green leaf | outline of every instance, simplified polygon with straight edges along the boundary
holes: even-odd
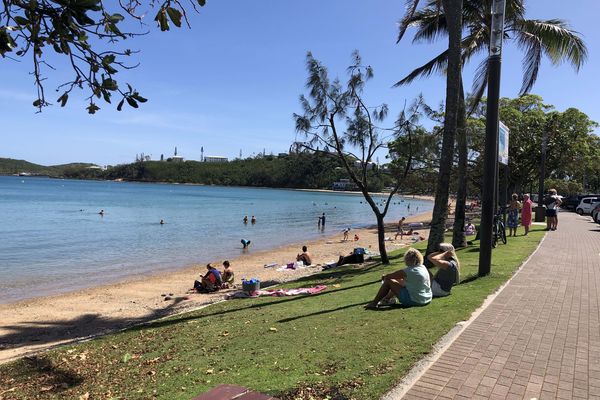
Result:
[[[204,0],[198,0],[197,2],[200,6],[204,6],[206,3],[206,1]]]
[[[100,109],[101,108],[96,105],[97,104],[91,103],[90,104],[86,109],[87,109],[89,114],[95,114],[96,111]]]
[[[132,97],[139,102],[143,103],[147,102],[147,99],[141,96],[138,92],[134,92],[132,96],[130,97]]]
[[[68,93],[66,92],[58,98],[57,101],[61,103],[61,107],[64,107],[66,104],[68,100]]]
[[[130,353],[125,353],[122,358],[122,362],[125,363],[127,363],[132,357]]]
[[[122,100],[118,103],[117,110],[117,111],[121,111],[124,103],[124,99]]]
[[[34,101],[33,104],[34,107],[39,107],[41,104],[41,99],[38,99]]]
[[[139,107],[136,101],[131,97],[126,97],[126,100],[130,106],[134,108],[138,108]]]
[[[181,23],[182,13],[178,10],[174,8],[168,6],[167,11],[167,12],[171,20],[174,24],[175,26],[180,27],[181,27]]]
[[[159,24],[161,31],[165,31],[169,30],[169,26],[167,17],[166,13],[164,9],[161,9],[157,14],[155,18],[155,19]]]
[[[25,25],[29,24],[30,22],[29,20],[21,16],[15,16],[14,19],[17,24],[22,26]]]
[[[124,20],[124,16],[118,13],[115,13],[109,17],[109,20],[113,23],[117,23],[123,20]]]

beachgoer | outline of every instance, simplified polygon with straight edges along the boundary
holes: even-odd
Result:
[[[221,272],[222,279],[222,283],[221,287],[224,288],[230,288],[234,287],[234,273],[230,266],[230,262],[228,261],[224,261],[223,264],[224,269],[222,273]]]
[[[321,226],[321,221],[322,223],[321,216],[319,216],[318,219],[318,228],[322,227]]]
[[[359,239],[359,237],[356,233],[354,236],[354,241],[358,241]]]
[[[254,224],[256,223],[256,219],[254,215],[251,217],[251,223]]]
[[[104,210],[103,209],[99,212],[97,213],[101,216],[105,215],[104,214]]]
[[[243,219],[243,223],[246,224],[248,223],[248,217],[246,214]]]
[[[438,269],[431,281],[431,286],[433,297],[442,297],[447,296],[450,294],[452,286],[458,284],[460,279],[460,264],[453,245],[446,243],[442,243],[439,247],[439,251],[429,254],[427,258]]]
[[[407,206],[407,211],[410,211],[410,206],[411,206],[409,202]]]
[[[476,234],[476,227],[469,221],[465,227],[465,233],[467,236],[471,236]]]
[[[216,291],[220,289],[222,285],[222,280],[220,272],[214,267],[210,263],[206,265],[207,270],[206,274],[201,277],[200,281],[196,280],[194,283],[194,288],[197,292],[202,293],[208,293]]]
[[[323,228],[325,227],[326,217],[325,218],[325,213],[323,213],[321,217],[321,224]]]
[[[251,243],[251,241],[246,239],[241,239],[241,242],[243,246],[243,249],[247,249],[248,247]]]
[[[421,306],[429,304],[432,298],[430,276],[426,268],[423,264],[423,256],[419,251],[413,248],[409,248],[404,256],[404,260],[407,268],[382,276],[383,282],[379,290],[374,299],[365,306],[366,309],[376,309],[381,305],[390,305],[395,297],[405,306]]]
[[[517,229],[519,224],[519,211],[521,207],[521,203],[518,200],[518,196],[516,193],[512,193],[511,199],[508,210],[507,223],[508,228],[509,226],[509,236],[516,236]]]
[[[402,241],[404,233],[403,229],[403,225],[406,218],[404,217],[403,217],[398,221],[397,231],[394,239],[397,239],[398,235],[400,235]]]
[[[165,223],[163,219],[160,220],[160,225],[164,225],[164,223]]]
[[[549,189],[548,194],[544,200],[545,205],[547,206],[546,213],[547,230],[556,231],[558,222],[557,212],[558,208],[562,202],[560,198],[557,194],[556,189]]]
[[[348,227],[343,230],[343,241],[347,241],[348,239],[350,228],[351,227]]]
[[[303,265],[311,265],[312,263],[311,256],[307,249],[307,246],[303,246],[302,249],[302,253],[297,255],[296,259],[297,261],[301,261],[305,264]]]
[[[533,203],[530,198],[529,194],[523,194],[523,202],[521,216],[521,223],[524,227],[525,232],[524,235],[528,235],[532,222],[532,207]]]

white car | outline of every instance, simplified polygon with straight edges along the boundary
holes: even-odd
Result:
[[[576,206],[576,211],[579,215],[590,214],[595,207],[600,201],[600,197],[587,197],[582,199],[577,207]]]

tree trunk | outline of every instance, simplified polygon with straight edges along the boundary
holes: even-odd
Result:
[[[460,84],[461,66],[462,0],[442,0],[448,28],[448,53],[447,80],[444,129],[440,162],[440,169],[436,186],[435,201],[427,250],[427,254],[438,251],[439,244],[443,242],[448,210],[447,204],[449,195],[450,175],[453,162],[454,144],[457,126]]]
[[[457,124],[458,167],[458,182],[456,203],[455,210],[455,217],[453,229],[453,236],[452,243],[455,248],[466,247],[467,243],[465,229],[465,218],[468,182],[467,169],[468,148],[466,126],[466,111],[464,94],[464,90],[461,79],[459,98],[459,110]]]
[[[390,263],[387,253],[385,245],[385,235],[384,218],[380,213],[376,214],[377,219],[378,237],[378,241],[380,256],[382,264],[386,265]]]

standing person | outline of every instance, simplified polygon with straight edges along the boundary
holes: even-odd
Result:
[[[248,223],[248,217],[246,214],[243,219],[243,223],[246,224]]]
[[[399,220],[397,228],[397,232],[394,239],[398,239],[397,238],[399,234],[401,237],[401,241],[403,238],[403,233],[404,235],[403,229],[403,225],[406,218],[404,217],[403,217]]]
[[[518,200],[518,194],[512,193],[511,200],[508,211],[507,224],[509,228],[509,236],[516,236],[517,229],[519,224],[519,209],[521,208],[521,204]]]
[[[544,201],[547,207],[546,214],[547,230],[556,231],[558,222],[557,213],[558,208],[562,202],[560,198],[557,194],[556,189],[550,189],[547,196]]]
[[[251,217],[251,223],[254,224],[256,223],[256,219],[254,215]]]
[[[325,227],[326,217],[324,212],[321,217],[321,225],[323,229]]]
[[[318,228],[322,227],[321,226],[322,220],[320,215],[318,218]]]
[[[427,268],[423,264],[423,256],[419,251],[413,248],[409,248],[405,254],[404,260],[407,267],[387,275],[383,276],[383,282],[379,290],[374,299],[365,306],[366,309],[377,309],[379,305],[388,305],[390,300],[396,297],[404,306],[421,306],[429,304],[432,298],[430,278]]]
[[[524,235],[528,235],[529,231],[532,221],[532,207],[533,203],[530,198],[529,194],[523,194],[523,202],[521,216],[521,222],[523,226],[525,231]]]
[[[348,227],[349,228],[345,228],[343,232],[343,241],[347,241],[348,239],[350,228]]]

